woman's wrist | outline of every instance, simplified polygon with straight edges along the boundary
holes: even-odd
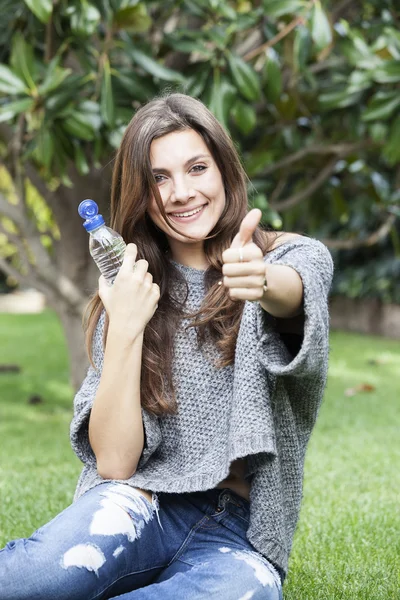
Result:
[[[114,320],[110,320],[109,325],[107,336],[107,342],[110,338],[110,340],[115,341],[124,347],[137,345],[143,342],[144,330],[137,328],[133,326],[129,326],[125,323],[120,323],[117,318]]]
[[[281,318],[292,318],[302,312],[303,296],[303,286],[301,278],[295,270],[290,267],[282,265],[272,265],[265,265],[265,277],[264,292],[262,297],[259,302],[263,309],[274,317]]]

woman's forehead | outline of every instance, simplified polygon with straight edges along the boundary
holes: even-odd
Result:
[[[184,164],[194,157],[202,156],[211,158],[211,155],[204,140],[197,132],[192,129],[187,130],[172,132],[154,140],[151,144],[150,151],[150,158],[153,168],[168,168],[168,165]]]

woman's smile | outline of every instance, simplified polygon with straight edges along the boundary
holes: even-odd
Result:
[[[201,207],[190,210],[191,211],[187,210],[183,212],[175,213],[170,213],[170,218],[180,223],[191,222],[198,219],[203,213],[207,205],[208,204],[203,204]]]

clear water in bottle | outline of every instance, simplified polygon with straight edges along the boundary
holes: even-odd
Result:
[[[101,228],[91,232],[89,243],[89,250],[91,255],[105,279],[111,284],[114,282],[123,261],[126,245],[122,237],[113,230],[103,225]]]
[[[122,264],[126,247],[126,245],[121,235],[112,229],[106,226],[102,215],[98,215],[98,206],[93,200],[87,199],[80,203],[78,210],[81,217],[86,219],[83,225],[90,235],[89,244],[89,251],[100,271],[110,285],[113,283]]]

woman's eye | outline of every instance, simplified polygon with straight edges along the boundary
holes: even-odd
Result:
[[[191,170],[191,171],[200,172],[204,171],[207,167],[203,165],[194,165]]]
[[[156,183],[158,183],[162,182],[165,177],[162,175],[158,175],[156,174],[154,175]]]

